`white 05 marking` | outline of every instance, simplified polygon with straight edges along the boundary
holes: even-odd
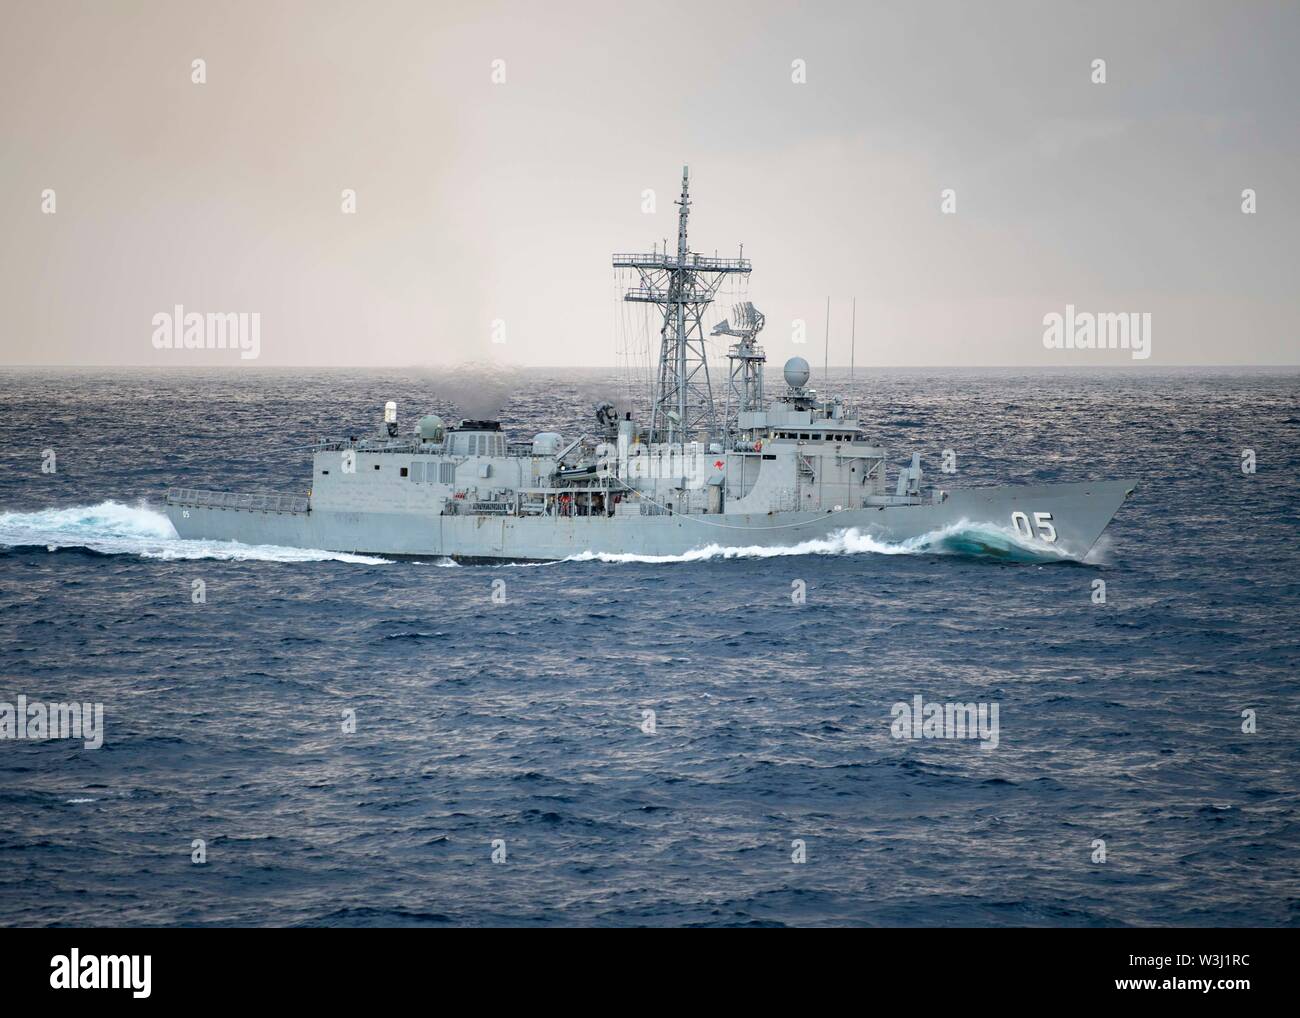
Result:
[[[1057,532],[1052,521],[1053,517],[1050,512],[1034,512],[1032,525],[1028,515],[1020,511],[1013,511],[1012,518],[1013,526],[1019,536],[1032,540],[1036,536],[1048,543],[1054,543],[1057,539]]]

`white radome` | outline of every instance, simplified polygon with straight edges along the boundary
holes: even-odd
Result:
[[[810,368],[808,363],[804,358],[796,356],[789,359],[784,366],[784,378],[787,385],[793,388],[803,388],[810,379]]]

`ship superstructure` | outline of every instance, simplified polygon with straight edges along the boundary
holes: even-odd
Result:
[[[1133,485],[1124,481],[1019,487],[926,490],[918,454],[888,477],[887,456],[840,399],[811,389],[808,363],[798,356],[785,363],[782,390],[770,398],[765,391],[765,354],[757,341],[765,319],[750,301],[742,301],[705,337],[704,319],[725,278],[752,272],[749,259],[698,255],[689,248],[690,179],[683,168],[676,249],[613,256],[613,266],[638,274],[623,299],[656,306],[661,315],[659,354],[647,421],[602,402],[586,430],[569,439],[548,431],[521,440],[505,434],[498,421],[421,417],[412,434],[401,435],[395,403],[387,403],[377,435],[323,440],[314,445],[311,489],[307,497],[171,489],[166,508],[180,536],[379,554],[446,556],[463,559],[558,559],[586,552],[667,556],[703,547],[785,546],[852,529],[886,541],[903,541],[963,523],[991,526],[1074,557],[1085,556]],[[728,340],[726,392],[720,408],[711,382],[707,343]]]

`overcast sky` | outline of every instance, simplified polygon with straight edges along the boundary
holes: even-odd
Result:
[[[261,313],[261,356],[244,366],[444,364],[478,360],[524,365],[617,365],[627,322],[616,297],[611,252],[640,250],[675,234],[675,196],[683,162],[692,166],[694,250],[752,257],[749,296],[768,317],[763,341],[775,363],[797,352],[820,364],[826,296],[832,299],[831,363],[848,363],[850,304],[856,295],[859,365],[1053,365],[1294,364],[1300,361],[1297,184],[1300,179],[1300,4],[1290,3],[1002,3],[528,2],[3,2],[0,56],[0,364],[239,364],[236,353],[154,349],[152,316],[170,310]],[[1070,303],[1082,311],[1151,313],[1152,358],[1136,362],[1124,351],[1046,351],[1043,318]],[[356,190],[356,214],[341,212],[343,189]],[[944,188],[955,191],[956,214],[940,212]],[[193,60],[206,61],[206,84],[192,83]],[[1242,213],[1245,188],[1256,191],[1257,213]],[[644,190],[656,191],[656,213],[642,212]],[[1105,60],[1106,83],[1094,84],[1093,60]],[[793,321],[805,321],[809,342],[796,344]],[[792,82],[794,60],[805,61],[806,83]],[[493,321],[503,321],[505,343],[491,342]],[[45,190],[55,191],[55,213],[42,211]]]

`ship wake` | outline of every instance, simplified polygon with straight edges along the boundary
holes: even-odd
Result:
[[[716,559],[761,558],[812,555],[848,555],[865,554],[910,556],[927,555],[945,555],[1024,563],[1051,563],[1076,560],[1064,552],[1050,546],[1024,539],[1011,530],[988,524],[975,524],[964,520],[897,543],[879,540],[852,527],[829,535],[785,546],[724,546],[712,544],[677,555],[651,555],[587,552],[569,557],[566,561],[597,561],[611,563],[666,563],[695,562]]]
[[[43,547],[52,552],[64,549],[80,549],[102,554],[122,554],[165,560],[267,561],[284,563],[334,561],[364,564],[386,564],[389,560],[370,556],[267,545],[250,545],[227,541],[180,539],[167,516],[143,504],[132,506],[109,500],[95,505],[40,510],[28,513],[0,511],[0,547],[21,548]]]

